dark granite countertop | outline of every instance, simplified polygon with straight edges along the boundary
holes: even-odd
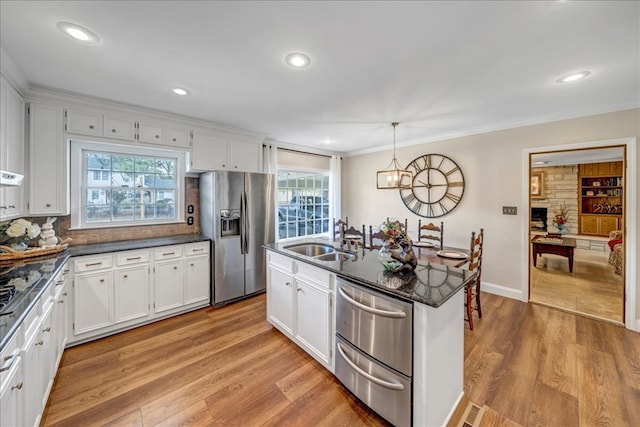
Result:
[[[12,280],[19,292],[10,305],[12,314],[0,315],[0,351],[2,351],[14,334],[26,316],[31,310],[50,283],[66,264],[69,258],[68,250],[57,254],[23,261],[16,261],[11,264],[0,265],[0,279],[7,282]]]
[[[68,251],[71,256],[77,256],[94,255],[112,252],[140,249],[164,246],[182,244],[192,243],[210,240],[206,237],[198,234],[186,234],[163,237],[142,239],[113,242],[86,244],[69,246]]]
[[[287,250],[285,246],[301,243],[312,243],[329,244],[339,249],[338,245],[330,240],[316,238],[268,244],[263,246],[264,248],[316,266],[335,273],[339,276],[352,280],[369,287],[409,301],[418,302],[433,307],[439,307],[460,290],[475,277],[476,273],[470,271],[452,267],[441,264],[419,261],[417,267],[413,273],[404,274],[386,272],[378,259],[378,251],[359,248],[355,253],[356,257],[342,261],[322,261]]]

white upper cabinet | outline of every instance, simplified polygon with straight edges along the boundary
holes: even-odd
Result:
[[[101,136],[102,134],[102,115],[101,113],[84,110],[80,111],[76,110],[68,109],[64,112],[66,121],[65,124],[65,131],[69,133],[86,135]]]
[[[2,76],[0,92],[0,169],[24,175],[25,168],[24,113],[24,101],[18,92]],[[15,218],[21,216],[24,212],[24,185],[16,187],[0,187],[0,220]]]
[[[123,140],[134,141],[136,136],[136,123],[130,117],[108,114],[104,114],[104,132],[106,137],[122,139]]]
[[[259,139],[250,136],[226,134],[211,130],[195,129],[193,133],[191,160],[190,165],[192,171],[206,171],[221,170],[251,172],[262,172],[262,146]]]
[[[187,127],[176,124],[168,123],[166,130],[166,145],[173,147],[179,147],[186,148],[190,146],[191,142],[191,130]]]
[[[165,124],[148,119],[144,119],[137,122],[138,132],[137,137],[138,141],[147,143],[158,144],[165,144]]]
[[[29,135],[30,159],[29,204],[29,214],[38,216],[53,215],[69,215],[69,209],[68,147],[63,140],[63,109],[59,106],[36,102],[31,102],[29,109],[29,117],[30,131]]]

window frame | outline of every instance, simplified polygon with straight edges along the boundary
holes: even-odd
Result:
[[[185,219],[184,209],[185,199],[186,153],[182,151],[143,147],[135,147],[126,145],[80,140],[70,140],[70,187],[71,229],[87,229],[110,228],[167,224],[184,223]],[[113,155],[154,157],[169,158],[175,161],[175,217],[158,219],[135,219],[127,221],[87,222],[85,216],[87,204],[87,168],[84,157],[85,151],[109,153]]]

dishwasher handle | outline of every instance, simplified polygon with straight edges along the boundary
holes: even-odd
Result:
[[[390,318],[401,319],[406,317],[406,313],[402,311],[389,311],[377,309],[361,303],[356,301],[343,290],[341,286],[338,286],[338,290],[340,294],[344,299],[348,303],[362,310],[372,314]]]
[[[337,347],[340,354],[343,358],[346,363],[358,374],[362,376],[368,380],[376,384],[389,389],[394,390],[403,390],[404,388],[403,384],[399,383],[386,381],[378,378],[366,372],[359,367],[346,355],[344,351],[341,343],[338,343]]]

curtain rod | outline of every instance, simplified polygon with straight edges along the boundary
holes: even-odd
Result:
[[[288,148],[278,147],[276,145],[277,150],[290,151],[288,152],[298,153],[323,157],[329,158],[333,157],[330,155],[322,154],[310,152],[305,152],[305,151]]]

